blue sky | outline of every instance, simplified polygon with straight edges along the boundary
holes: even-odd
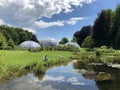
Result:
[[[63,20],[68,19],[74,17],[85,17],[88,19],[78,21],[75,25],[69,25],[65,24],[65,25],[60,27],[56,26],[46,28],[38,30],[36,33],[36,34],[38,37],[40,39],[44,37],[50,37],[54,38],[58,40],[61,40],[62,37],[66,37],[70,40],[72,39],[73,35],[75,32],[80,30],[83,26],[88,25],[93,25],[94,22],[97,16],[98,12],[99,12],[104,9],[110,9],[114,10],[115,8],[118,4],[119,2],[120,4],[120,0],[98,0],[90,4],[85,4],[81,7],[75,8],[73,6],[74,10],[73,12],[68,14],[62,13],[61,13],[58,15],[53,15],[52,18],[48,19],[49,18],[43,18],[44,21],[48,21],[52,22],[50,21]]]
[[[116,6],[120,3],[120,0],[22,0],[24,1],[18,0],[0,0],[0,24],[6,24],[11,26],[20,27],[21,27],[28,30],[33,32],[37,35],[38,39],[39,40],[47,37],[54,38],[58,41],[62,39],[63,37],[67,37],[70,41],[72,39],[73,35],[75,32],[80,30],[83,26],[88,25],[93,25],[93,24],[98,13],[99,12],[104,9],[110,9],[115,10]]]

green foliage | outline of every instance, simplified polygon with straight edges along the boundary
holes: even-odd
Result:
[[[1,54],[0,52],[0,74],[6,74],[8,69],[7,66],[7,64],[5,60],[4,59],[4,54],[3,53]]]
[[[101,46],[100,49],[102,49],[106,50],[107,48],[107,46]]]
[[[82,47],[89,48],[93,48],[94,46],[94,41],[92,37],[93,36],[88,36],[88,38],[87,36],[82,44]]]
[[[11,39],[9,39],[8,43],[8,47],[9,45],[13,50],[14,46],[14,41]]]
[[[28,51],[33,52],[40,52],[41,50],[41,48],[31,48],[29,49],[28,50]]]
[[[60,44],[64,44],[68,42],[69,40],[65,37],[63,37],[59,43]]]
[[[44,47],[43,50],[46,51],[54,51],[55,49],[55,47],[53,46],[46,46],[48,47]]]
[[[96,57],[100,57],[101,55],[102,54],[98,51],[95,52]]]
[[[98,17],[95,21],[93,27],[93,38],[96,42],[95,46],[96,45],[98,47],[102,45],[106,45],[109,46],[110,44],[110,39],[109,41],[110,36],[110,32],[112,23],[112,10],[102,10],[98,15]]]
[[[111,35],[112,43],[114,44],[116,42],[116,37],[120,36],[119,35],[118,33],[120,32],[120,6],[119,4],[116,8],[115,12],[114,10],[113,19],[113,26],[111,31]],[[116,45],[112,45],[114,46]]]
[[[2,49],[6,48],[7,45],[6,40],[6,39],[2,33],[0,33],[0,49]]]
[[[79,48],[76,47],[71,45],[59,45],[55,47],[50,46],[43,48],[43,51],[68,51],[75,52],[73,51],[77,52],[75,51],[79,52]]]
[[[77,38],[75,37],[73,37],[71,41],[72,42],[77,42]]]
[[[81,30],[74,33],[74,37],[77,39],[77,43],[81,46],[81,45],[84,41],[84,39],[88,36],[92,34],[92,26],[88,25],[89,26],[83,26]]]
[[[120,5],[118,5],[115,10],[116,11],[112,11],[111,9],[106,10],[102,10],[99,14],[98,12],[98,16],[95,21],[93,26],[92,27],[90,26],[82,26],[84,27],[80,30],[82,31],[79,31],[75,32],[74,37],[76,37],[77,41],[77,43],[81,46],[82,43],[82,47],[91,48],[96,47],[107,46],[109,49],[109,47],[113,47],[115,49],[120,49]]]
[[[14,47],[14,45],[18,45],[22,42],[28,40],[32,40],[38,42],[37,38],[36,37],[33,33],[26,31],[28,30],[24,30],[21,28],[17,28],[4,25],[0,25],[0,32],[2,33],[6,40],[7,43],[8,41],[8,46],[12,47],[13,49]]]
[[[71,45],[66,45],[65,47],[67,51],[70,51],[73,52],[71,51],[75,52],[79,52],[79,48],[76,47]]]
[[[8,75],[8,79],[9,79],[14,76],[16,76],[20,74],[22,75],[26,73],[31,70],[33,70],[35,74],[45,73],[44,72],[46,69],[48,67],[44,65],[46,64],[50,64],[47,66],[55,65],[57,63],[68,61],[69,61],[69,57],[73,55],[70,52],[66,51],[45,51],[32,53],[32,52],[17,50],[8,51],[6,50],[0,50],[0,80],[6,78]],[[48,61],[44,62],[43,57],[45,55],[49,56],[48,57]],[[64,56],[64,58],[60,58],[60,56]]]

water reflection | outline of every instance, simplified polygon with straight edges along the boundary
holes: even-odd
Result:
[[[53,88],[52,87],[51,85],[43,86],[41,85],[39,80],[35,77],[34,78],[33,74],[29,74],[26,76],[24,76],[20,78],[17,78],[11,81],[9,81],[5,83],[0,85],[0,90],[58,90]]]
[[[95,77],[97,74],[103,72],[101,73],[106,73],[106,75],[109,74],[111,75],[112,78],[113,79],[105,82],[100,82],[96,81],[96,84],[99,89],[100,90],[120,90],[120,69],[110,67],[104,64],[101,64],[97,63],[96,65],[92,65],[86,64],[86,61],[79,61],[74,63],[73,64],[75,69],[79,69],[76,71],[79,73],[83,73],[81,74],[85,77],[83,78],[91,79],[95,79]],[[76,66],[77,65],[79,66]]]
[[[81,73],[79,73],[75,72],[74,67],[73,69],[73,65],[74,64],[70,63],[66,66],[61,66],[52,68],[46,71],[45,75],[43,75],[39,76],[39,78],[34,75],[33,73],[23,76],[19,78],[16,78],[16,79],[5,82],[2,84],[0,84],[0,90],[98,90],[98,89],[94,80],[90,80],[83,77]]]
[[[65,64],[61,66],[51,67],[43,74],[37,75],[33,74],[35,73],[30,73],[21,77],[16,77],[15,79],[4,82],[0,84],[0,90],[120,90],[120,70],[115,68],[108,67],[107,65],[98,64],[94,65],[90,65],[88,62],[84,61],[77,61],[67,64],[65,62]],[[112,82],[100,82],[95,80],[96,75],[100,74],[101,71],[103,74],[108,73],[114,78],[110,81]]]
[[[51,84],[54,88],[62,90],[98,90],[95,84],[94,80],[90,80],[85,78],[79,73],[74,72],[74,70],[72,64],[72,63],[69,64],[68,65],[64,67],[65,66],[57,67],[47,71],[45,76],[42,81],[42,85],[45,86],[49,84]]]
[[[37,75],[33,74],[35,73],[30,73],[21,77],[16,77],[15,79],[4,82],[0,84],[0,90],[120,90],[120,70],[116,68],[112,68],[107,66],[108,65],[103,65],[98,63],[95,65],[89,64],[88,62],[84,61],[77,61],[67,64],[65,62],[65,64],[61,66],[51,67],[43,74]],[[103,76],[106,72],[106,76],[108,73],[114,78],[109,82],[100,82],[95,80],[96,75],[98,75],[102,72]]]

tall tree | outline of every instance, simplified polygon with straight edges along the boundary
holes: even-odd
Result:
[[[98,47],[102,45],[106,45],[109,46],[110,44],[110,40],[109,39],[110,33],[112,22],[112,10],[108,9],[110,10],[102,10],[100,14],[98,14],[98,17],[95,21],[93,27],[93,39],[95,40],[97,48]]]
[[[119,4],[116,8],[116,9],[114,13],[113,26],[113,27],[111,31],[111,35],[113,48],[118,49],[120,49],[120,6]]]
[[[88,25],[88,26],[81,27],[83,28],[79,31],[75,32],[74,37],[76,37],[77,41],[77,42],[81,47],[81,45],[86,37],[92,34],[92,26]]]

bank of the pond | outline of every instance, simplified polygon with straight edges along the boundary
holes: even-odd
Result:
[[[69,60],[70,55],[72,58],[73,54],[71,52],[65,51],[46,51],[36,52],[20,51],[19,50],[11,51],[1,50],[0,53],[0,80],[9,79],[10,79],[17,76],[22,75],[26,73],[31,71],[37,74],[41,74],[44,73],[44,72],[47,68],[52,66],[61,64],[62,63],[68,62],[70,59]],[[44,56],[47,55],[48,59],[47,61],[44,61]]]

